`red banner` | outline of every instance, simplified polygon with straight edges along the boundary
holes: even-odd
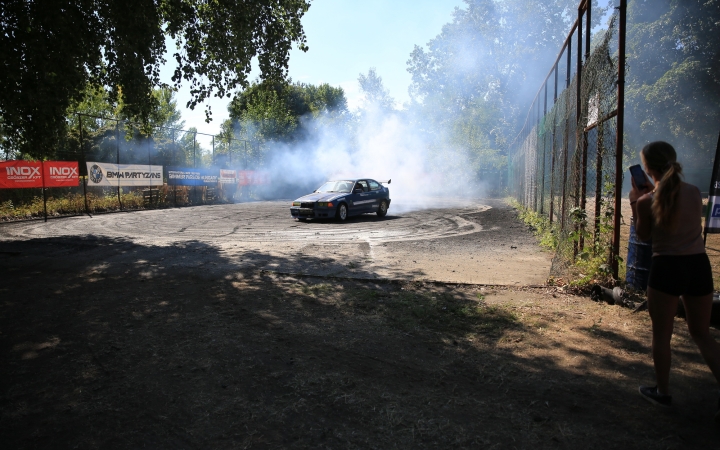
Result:
[[[78,162],[47,161],[45,161],[44,164],[45,187],[60,187],[79,186]]]
[[[45,179],[45,187],[57,187],[78,186],[79,182],[78,169],[78,162],[49,161],[45,162],[27,161],[2,161],[0,164],[0,188],[43,188],[43,174]]]
[[[43,187],[42,178],[42,163],[31,161],[4,161],[0,163],[0,188],[39,188]]]
[[[259,185],[270,184],[270,176],[268,172],[247,170],[238,171],[238,185],[242,186],[251,185]]]

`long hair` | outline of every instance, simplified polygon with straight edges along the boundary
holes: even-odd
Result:
[[[676,151],[670,144],[662,141],[648,143],[641,151],[641,157],[648,169],[652,169],[663,175],[661,179],[656,186],[651,208],[656,224],[665,228],[672,228],[674,225],[674,220],[676,215],[674,209],[680,193],[681,183],[682,166],[676,161]]]

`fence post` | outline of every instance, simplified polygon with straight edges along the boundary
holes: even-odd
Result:
[[[622,171],[623,149],[624,117],[624,95],[625,73],[626,19],[627,0],[620,0],[619,10],[620,20],[619,26],[618,53],[618,90],[616,148],[615,200],[614,217],[613,243],[612,248],[612,265],[613,275],[617,280],[619,270],[618,263],[618,259],[620,247],[620,229],[622,189],[623,172]]]
[[[547,102],[547,79],[544,84],[544,98],[543,119],[542,123],[543,127],[542,138],[543,146],[542,169],[541,180],[540,187],[541,185],[540,200],[540,214],[542,215],[544,212],[544,204],[545,182],[546,160],[546,134],[547,126],[546,128]]]
[[[558,68],[558,61],[556,61],[554,68],[554,89],[553,106],[556,112],[553,117],[551,140],[551,170],[550,193],[550,206],[549,221],[551,225],[553,223],[554,205],[554,201],[555,161],[555,144],[556,124],[555,119],[557,115],[557,108],[555,108],[557,102],[558,82],[558,77],[559,73]]]
[[[151,157],[150,146],[155,144],[154,143],[154,139],[153,138],[151,145],[148,145],[148,171],[151,172]],[[152,191],[153,189],[152,184],[149,187],[149,200],[151,207],[153,204],[153,196]]]
[[[119,122],[120,121],[116,120],[116,161],[118,172],[119,170],[120,159],[119,156]],[[119,180],[118,178],[117,195],[120,209],[122,212],[123,208],[120,192],[120,185]]]
[[[597,127],[596,152],[596,175],[595,198],[595,210],[594,233],[594,251],[597,251],[600,234],[600,218],[601,210],[602,188],[602,171],[603,163],[602,159],[604,155],[602,151],[604,147],[604,141],[602,135],[604,122],[599,122]]]
[[[86,162],[86,158],[84,150],[84,145],[82,121],[82,116],[77,114],[79,125],[80,145],[81,155],[82,153],[83,164],[87,166]],[[83,187],[84,197],[85,211],[88,216],[91,216],[89,210],[87,195],[87,172],[86,175],[83,179]]]
[[[44,165],[44,161],[41,160],[41,173],[43,198],[44,212],[44,221],[47,222],[47,214],[46,197],[45,178]]]
[[[174,156],[173,160],[177,165],[177,148],[175,140],[175,131],[176,131],[173,127],[172,132],[173,152]],[[176,188],[176,184],[173,184],[173,192],[174,206],[177,207],[177,199]]]
[[[581,3],[578,13],[578,38],[577,73],[576,77],[577,83],[577,97],[576,116],[577,123],[576,130],[576,139],[578,147],[581,149],[581,170],[579,176],[579,206],[584,212],[586,207],[587,162],[587,133],[582,131],[584,128],[582,124],[583,117],[582,80],[583,62],[582,47],[582,15],[590,10],[590,2],[587,0],[584,3],[584,11]],[[583,235],[584,229],[584,224],[578,224],[578,230],[581,231],[578,244],[575,249],[575,253],[584,249],[584,239]],[[589,44],[590,20],[589,15],[585,17],[587,21],[586,32],[586,48],[588,49],[587,58],[589,54]]]
[[[197,168],[196,153],[196,141],[197,133],[196,131],[193,135],[193,168]],[[197,194],[195,185],[193,185],[193,200],[196,200]]]
[[[564,231],[565,223],[566,195],[567,174],[568,166],[567,161],[568,157],[569,135],[569,118],[565,117],[564,122],[565,130],[563,136],[563,145],[562,149],[563,153],[563,178],[561,196],[561,220],[560,229]],[[570,87],[572,48],[572,38],[569,38],[567,48],[566,80],[566,90]],[[565,108],[568,109],[568,104],[569,96],[566,96],[566,103]]]

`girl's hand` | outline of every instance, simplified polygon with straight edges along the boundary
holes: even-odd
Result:
[[[637,201],[641,197],[646,194],[654,190],[654,186],[649,179],[648,180],[646,176],[646,184],[642,188],[636,187],[635,181],[633,177],[631,177],[631,181],[632,187],[629,193],[629,199],[631,204]]]

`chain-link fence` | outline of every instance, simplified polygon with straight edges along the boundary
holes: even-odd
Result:
[[[607,29],[591,38],[592,25],[588,0],[580,3],[578,17],[569,34],[554,65],[531,106],[525,126],[511,147],[509,162],[509,184],[513,197],[524,206],[546,218],[556,238],[557,248],[551,271],[551,277],[571,279],[579,276],[574,272],[576,259],[604,258],[606,265],[604,269],[617,275],[617,225],[620,217],[616,212],[620,193],[617,172],[622,156],[617,150],[622,142],[618,140],[618,115],[623,116],[618,87],[620,60],[624,61],[624,51],[618,39],[620,20],[624,20],[623,7],[610,19]],[[577,42],[576,56],[572,54],[573,41]],[[583,21],[586,26],[583,40]]]
[[[216,182],[190,186],[169,182],[168,173],[173,167],[181,170],[226,169],[240,173],[253,171],[259,168],[257,144],[228,134],[212,135],[189,130],[135,123],[114,118],[76,113],[69,118],[68,133],[58,146],[52,160],[77,162],[79,181],[77,187],[0,189],[0,219],[9,220],[42,217],[48,209],[51,215],[68,215],[120,210],[142,209],[169,206],[187,206],[249,199],[254,186],[250,183]],[[88,162],[122,165],[138,165],[162,167],[162,182],[140,186],[94,186],[88,182]],[[45,206],[49,200],[51,205],[49,209]]]

